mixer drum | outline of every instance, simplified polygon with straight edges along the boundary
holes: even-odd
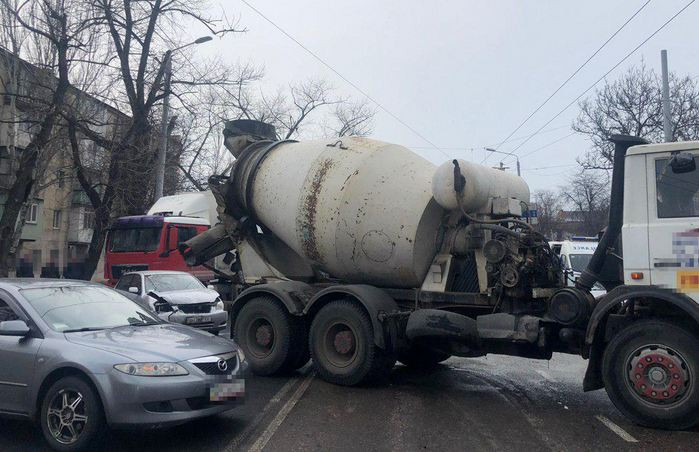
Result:
[[[436,253],[437,233],[444,211],[432,198],[432,179],[436,166],[404,147],[361,137],[348,138],[302,142],[267,142],[247,148],[237,161],[234,180],[236,203],[298,253],[331,275],[347,282],[367,283],[379,286],[411,288],[420,286]]]

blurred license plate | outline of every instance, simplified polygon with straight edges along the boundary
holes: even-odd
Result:
[[[245,389],[244,380],[240,379],[241,380],[234,380],[224,383],[218,383],[211,385],[209,393],[210,397],[210,401],[217,402],[231,400],[245,396],[244,395]]]
[[[207,316],[203,317],[188,317],[185,322],[185,323],[189,324],[204,323],[208,323],[212,322],[212,317],[210,316]]]

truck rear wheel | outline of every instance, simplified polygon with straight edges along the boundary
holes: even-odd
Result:
[[[624,414],[637,423],[644,426],[674,430],[687,429],[699,423],[699,389],[696,384],[699,373],[699,338],[687,330],[670,322],[657,320],[645,320],[634,323],[615,336],[605,349],[603,361],[603,376],[606,390],[614,405]]]
[[[371,320],[363,308],[350,300],[337,300],[329,303],[320,310],[313,320],[310,330],[309,339],[310,353],[317,371],[324,380],[336,384],[347,386],[373,382],[386,377],[395,363],[395,357],[393,353],[380,349],[374,342],[374,334]]]
[[[234,336],[235,340],[245,353],[254,374],[265,376],[272,375],[303,366],[308,360],[308,351],[306,333],[302,320],[293,316],[274,298],[269,296],[260,296],[247,302],[237,315],[234,327]]]

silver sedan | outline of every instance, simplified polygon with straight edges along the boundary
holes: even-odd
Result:
[[[244,393],[244,381],[241,377],[247,366],[244,356],[233,342],[189,327],[164,322],[152,313],[111,289],[91,283],[61,280],[0,280],[0,414],[37,420],[49,445],[58,450],[76,450],[91,447],[105,427],[151,427],[177,424],[231,409]]]

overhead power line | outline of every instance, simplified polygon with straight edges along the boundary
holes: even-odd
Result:
[[[551,118],[538,129],[526,140],[521,143],[510,152],[514,153],[529,141],[534,136],[541,132],[546,127],[597,85],[600,81],[604,80],[607,76],[624,62],[646,43],[662,30],[697,0],[692,0],[683,7],[666,21],[625,56],[599,78],[585,90]]]
[[[497,150],[503,144],[522,127],[539,111],[571,80],[619,33],[653,0],[648,0],[631,16],[598,48],[551,94],[537,107],[501,142],[496,147]]]
[[[527,153],[520,156],[522,158],[530,155],[540,151],[549,147],[574,135],[578,132],[573,132],[569,134],[562,137],[537,148]]]
[[[440,146],[439,149],[446,150],[466,151],[481,150],[485,147],[493,147],[496,145],[490,144],[486,145],[462,146],[453,147],[445,146]],[[546,133],[555,131],[566,128],[570,128],[570,125],[561,125],[561,126],[550,128],[543,131],[541,133]],[[524,135],[515,137],[508,140],[507,142],[511,142],[525,139],[529,137],[529,135]],[[432,149],[432,147],[422,146],[405,146],[411,149]]]
[[[574,164],[570,164],[556,165],[540,167],[532,168],[525,168],[521,170],[523,171],[536,171],[550,169],[568,167],[575,166],[579,165],[576,163]]]
[[[424,141],[429,144],[435,149],[439,151],[448,158],[450,156],[414,128],[400,118],[358,86],[343,75],[337,70],[315,53],[287,32],[264,14],[253,6],[246,0],[241,0],[246,6],[252,10],[304,50],[315,59],[360,93],[383,111]]]

